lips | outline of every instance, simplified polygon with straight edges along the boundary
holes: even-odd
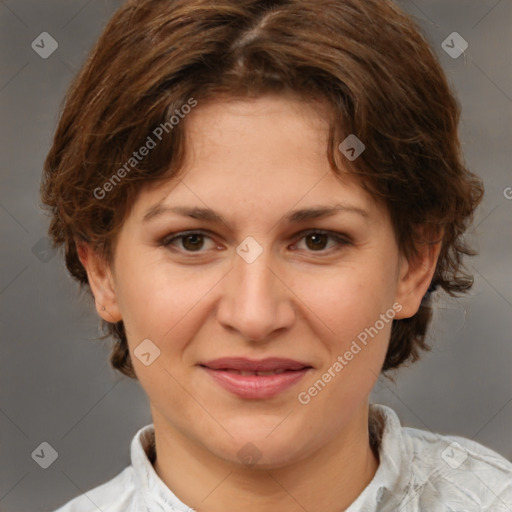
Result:
[[[306,363],[286,358],[268,358],[261,360],[252,360],[244,358],[221,358],[202,363],[198,365],[223,388],[241,398],[250,399],[261,399],[273,397],[297,383],[312,367]]]
[[[246,371],[231,369],[226,369],[224,370],[218,370],[221,371],[225,371],[229,373],[233,373],[244,376],[248,376],[253,375],[262,376],[275,375],[286,372],[287,371],[293,371],[291,370],[281,369],[270,371]],[[295,371],[297,370],[292,370]]]
[[[300,370],[311,366],[305,363],[285,358],[268,358],[261,360],[252,360],[244,358],[222,358],[202,363],[201,365],[214,370],[228,370],[250,372],[271,372],[292,370]]]

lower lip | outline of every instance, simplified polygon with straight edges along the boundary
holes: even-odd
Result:
[[[243,376],[239,374],[230,372],[202,367],[217,383],[225,389],[241,398],[248,399],[262,399],[274,397],[292,386],[302,379],[311,368],[306,368],[302,370],[288,371],[279,374],[264,376],[250,375],[252,376]]]

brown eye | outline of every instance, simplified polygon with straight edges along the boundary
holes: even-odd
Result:
[[[333,252],[328,248],[329,240],[335,241],[332,247],[334,246],[334,250],[338,250],[351,243],[347,236],[345,236],[339,233],[334,233],[323,231],[319,231],[310,231],[303,233],[301,240],[305,240],[306,251],[322,253]]]
[[[204,241],[202,234],[192,234],[181,237],[183,241],[183,246],[188,250],[194,251],[202,248]]]
[[[321,250],[325,249],[326,244],[329,238],[329,236],[322,233],[315,233],[306,235],[305,240],[312,242],[308,244],[306,241],[306,244],[310,249],[315,250]]]
[[[199,231],[193,231],[189,232],[185,232],[169,235],[160,242],[162,246],[171,248],[171,246],[175,246],[178,251],[187,252],[189,253],[194,252],[200,253],[204,247],[206,238],[207,239],[213,240],[204,233]],[[178,242],[182,242],[179,245]]]

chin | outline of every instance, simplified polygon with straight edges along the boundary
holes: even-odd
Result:
[[[248,469],[277,469],[298,461],[307,456],[305,446],[306,439],[300,439],[291,437],[283,431],[279,437],[275,432],[268,438],[268,432],[262,432],[258,435],[249,436],[245,433],[228,442],[229,446],[224,446],[217,444],[212,450],[217,456]]]

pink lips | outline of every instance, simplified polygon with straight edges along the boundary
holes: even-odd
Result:
[[[199,364],[218,384],[228,391],[242,398],[249,399],[263,399],[275,396],[297,383],[312,367],[306,363],[284,358],[268,358],[261,360],[252,360],[244,358],[221,358]]]

